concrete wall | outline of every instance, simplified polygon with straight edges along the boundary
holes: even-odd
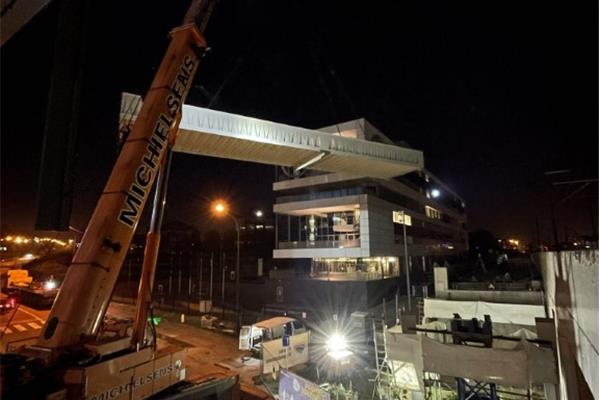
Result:
[[[496,303],[524,304],[535,305],[542,305],[544,300],[542,291],[517,291],[481,290],[451,290],[447,290],[445,299],[449,300],[482,301]]]
[[[379,199],[373,196],[368,196],[368,221],[369,243],[369,251],[371,256],[400,256],[402,252],[401,246],[394,243],[394,227],[392,219],[392,211],[395,209],[393,204]],[[362,225],[361,227],[361,235],[362,233]]]
[[[560,398],[567,399],[599,398],[598,339],[598,250],[588,250],[584,251],[548,252],[535,254],[534,259],[543,276],[545,288],[545,298],[549,315],[555,318],[556,333],[559,357],[559,369],[561,377]]]
[[[465,301],[481,301],[495,303],[526,304],[531,305],[540,305],[544,304],[544,294],[540,291],[534,291],[490,290],[457,290],[448,288],[448,276],[446,267],[436,267],[434,270],[434,281],[435,297],[439,299]]]

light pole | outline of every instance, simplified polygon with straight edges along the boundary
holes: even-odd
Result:
[[[225,301],[225,279],[226,271],[228,267],[227,266],[223,266],[222,271],[222,285],[221,302],[222,312],[223,318],[225,315],[225,305],[224,307]]]
[[[402,218],[403,236],[404,257],[405,261],[406,280],[407,296],[407,300],[408,310],[411,311],[411,303],[410,280],[409,261],[407,243],[406,226],[407,220],[405,212],[401,211]]]
[[[230,213],[228,205],[223,201],[217,201],[213,203],[212,209],[214,214],[219,217],[224,216],[229,216],[233,221],[235,225],[236,233],[236,273],[236,284],[235,289],[236,295],[235,308],[239,317],[239,286],[240,264],[240,231],[239,224],[235,216],[231,213]]]

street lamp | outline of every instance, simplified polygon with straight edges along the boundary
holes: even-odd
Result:
[[[229,216],[233,221],[235,225],[237,237],[236,246],[236,285],[235,289],[236,295],[236,300],[235,304],[236,312],[238,312],[238,320],[239,318],[239,286],[240,264],[240,231],[239,224],[237,220],[234,215],[230,212],[229,207],[227,203],[221,200],[216,200],[213,204],[211,208],[214,215],[218,217]]]
[[[227,204],[220,201],[219,201],[215,203],[213,207],[214,212],[219,216],[220,216],[227,213],[228,211],[228,209]]]

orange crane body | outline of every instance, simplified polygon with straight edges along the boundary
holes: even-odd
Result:
[[[186,379],[185,348],[148,346],[144,339],[148,307],[151,301],[151,290],[160,240],[160,223],[153,223],[149,231],[132,337],[120,333],[114,336],[99,334],[104,329],[103,322],[119,273],[152,188],[158,179],[156,199],[167,185],[162,185],[169,153],[175,139],[184,103],[206,44],[202,35],[215,1],[193,0],[182,25],[171,31],[171,42],[156,74],[129,136],[124,143],[108,181],[102,193],[63,281],[62,286],[36,344],[19,349],[21,364],[15,364],[16,378],[12,385],[5,382],[0,387],[0,396],[33,396],[38,399],[43,392],[53,399],[145,399]],[[210,384],[216,380],[223,382],[221,390],[231,390],[233,398],[237,398],[238,376],[232,372],[218,376],[209,374],[205,380],[185,389],[188,394],[215,391]],[[205,14],[198,25],[201,12]]]
[[[124,145],[76,252],[36,346],[58,354],[63,349],[80,345],[88,338],[93,338],[101,326],[114,287],[129,246],[152,187],[168,148],[172,145],[179,120],[179,116],[199,62],[199,56],[206,47],[205,41],[195,24],[188,24],[175,29],[171,33],[172,40],[149,90],[139,115]]]

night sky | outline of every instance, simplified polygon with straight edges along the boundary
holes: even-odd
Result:
[[[540,220],[543,239],[550,240],[550,184],[543,171],[569,168],[572,172],[554,180],[598,178],[598,11],[595,2],[572,3],[531,2],[361,2],[221,0],[205,34],[212,51],[200,66],[187,103],[313,129],[363,116],[393,140],[406,142],[424,152],[426,167],[466,199],[470,230],[485,228],[498,235],[534,240],[536,215]],[[83,230],[115,160],[116,134],[121,91],[145,93],[168,44],[168,31],[179,24],[187,7],[188,1],[95,1],[91,10],[84,79],[72,226]],[[1,61],[1,156],[2,232],[31,232],[34,224],[40,156],[58,10],[54,2],[2,48]],[[231,199],[238,212],[271,207],[274,167],[178,154],[174,159],[166,220],[181,220],[202,228],[207,218],[205,200],[222,195]],[[560,232],[590,235],[597,227],[598,187],[595,183],[559,207]],[[580,186],[570,185],[556,189],[555,198],[561,200]]]

